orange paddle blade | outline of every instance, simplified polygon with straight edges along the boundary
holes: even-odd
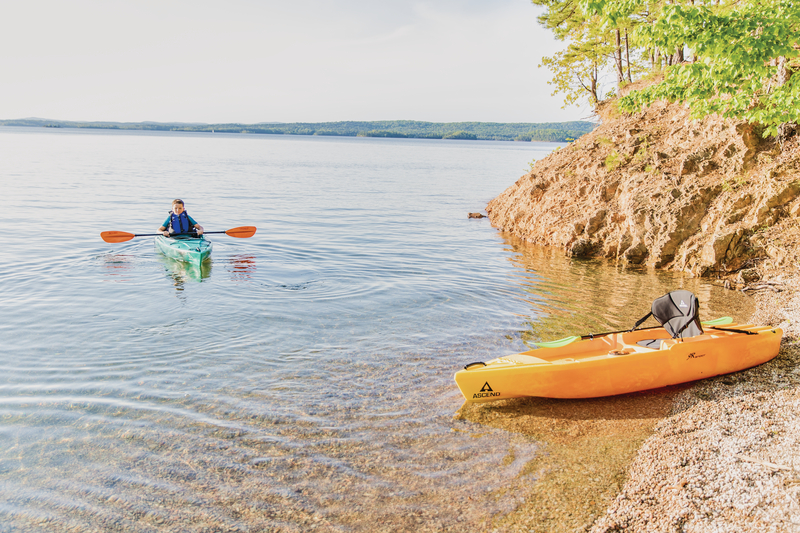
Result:
[[[118,243],[127,241],[133,239],[136,235],[132,233],[125,232],[119,231],[106,231],[101,233],[101,237],[105,242],[112,243]]]
[[[248,238],[253,236],[256,232],[257,228],[253,226],[244,226],[240,227],[234,228],[224,231],[229,236],[239,238]]]

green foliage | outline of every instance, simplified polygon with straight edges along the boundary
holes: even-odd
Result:
[[[643,58],[636,55],[636,43],[632,32],[637,25],[647,21],[648,3],[640,3],[638,16],[619,17],[611,23],[602,13],[587,9],[577,0],[531,0],[534,4],[545,8],[545,12],[537,18],[539,23],[552,31],[557,39],[568,42],[567,48],[550,57],[543,58],[541,66],[545,66],[553,73],[553,77],[548,83],[555,87],[554,94],[563,93],[565,106],[579,105],[586,99],[594,108],[603,98],[609,98],[613,86],[606,87],[601,81],[603,74],[610,70],[616,71],[618,85],[625,83],[626,76],[630,80],[644,70]],[[635,54],[630,54],[632,48]]]
[[[139,123],[48,121],[34,119],[0,120],[0,125],[8,126],[59,127],[113,129],[204,132],[292,135],[308,135],[446,139],[563,142],[569,142],[594,129],[596,124],[589,122],[539,123],[498,123],[476,122],[438,123],[415,121],[392,121],[312,123],[226,124]]]
[[[570,130],[562,130],[547,128],[539,128],[516,136],[513,140],[518,141],[531,142],[529,141],[548,142],[573,142],[580,134],[574,137],[570,136]]]
[[[623,87],[625,76],[647,78],[663,72],[663,77],[645,88],[633,91],[619,100],[619,109],[626,112],[637,111],[659,99],[688,104],[695,118],[715,113],[755,124],[764,136],[778,134],[783,123],[800,122],[800,75],[792,75],[800,66],[800,3],[795,0],[680,0],[668,2],[664,0],[531,0],[545,9],[538,22],[552,31],[555,37],[568,43],[565,49],[541,61],[554,74],[549,83],[555,87],[555,93],[563,93],[565,105],[577,104],[587,99],[593,104],[613,94],[606,87],[600,87],[599,73],[616,67],[618,87]],[[620,36],[623,32],[629,39],[624,41],[625,59],[621,57],[623,46]],[[621,72],[619,67],[624,62],[631,74]]]
[[[650,156],[649,151],[650,145],[645,139],[638,148],[635,153],[633,157],[633,163],[642,163]]]
[[[544,66],[552,72],[553,76],[547,83],[556,87],[552,94],[555,95],[560,93],[564,95],[564,108],[573,105],[580,105],[587,98],[592,106],[596,106],[602,96],[599,81],[600,72],[605,66],[607,62],[607,43],[603,43],[599,38],[595,37],[593,41],[574,41],[563,51],[558,52],[551,57],[543,57],[540,67]]]
[[[604,165],[610,172],[616,169],[624,163],[624,159],[615,149],[604,159]]]
[[[473,133],[471,133],[461,130],[446,134],[441,139],[451,139],[472,140],[477,140],[477,136]]]
[[[632,20],[645,18],[647,14],[655,12],[659,9],[660,2],[653,2],[637,0],[579,0],[579,10],[584,13],[589,13],[600,16],[606,25],[610,26],[614,26],[626,20]]]
[[[732,192],[747,184],[748,182],[747,178],[743,174],[730,179],[727,177],[723,179],[722,183],[722,187],[724,191],[728,192]]]
[[[365,132],[359,132],[356,136],[365,137],[373,137],[396,138],[406,138],[409,136],[402,133],[387,131],[372,130]]]
[[[665,68],[664,80],[620,99],[620,107],[626,111],[635,111],[659,99],[689,104],[695,118],[714,113],[763,125],[764,135],[775,135],[781,123],[800,121],[800,76],[792,76],[782,83],[779,77],[779,58],[785,58],[791,70],[800,54],[800,4],[792,0],[728,0],[719,2],[690,4],[664,4],[655,11],[652,24],[640,26],[637,32],[637,41],[648,47],[669,50],[688,48],[698,57],[695,62],[683,63]],[[584,8],[602,17],[609,25],[640,11],[643,3],[630,0],[584,0]]]

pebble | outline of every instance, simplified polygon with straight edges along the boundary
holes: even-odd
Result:
[[[800,406],[800,292],[760,295],[753,323],[779,325],[785,332],[778,358],[753,369],[703,381],[678,396],[671,416],[663,420],[642,446],[629,471],[629,477],[622,490],[605,514],[591,526],[591,533],[690,531],[694,533],[775,533],[800,530]],[[797,279],[790,286],[800,286]]]

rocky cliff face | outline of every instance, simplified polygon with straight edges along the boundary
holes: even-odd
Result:
[[[766,277],[773,277],[785,269],[796,269],[800,239],[797,218],[800,208],[800,148],[796,136],[781,148],[772,141],[764,140],[752,125],[711,116],[701,120],[692,120],[686,107],[659,102],[640,114],[612,117],[607,105],[602,126],[535,164],[532,170],[488,205],[487,212],[493,225],[535,244],[561,247],[573,257],[605,256],[633,264],[686,271],[699,276],[715,276],[742,285]]]

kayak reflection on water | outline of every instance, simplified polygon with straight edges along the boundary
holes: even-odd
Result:
[[[172,279],[176,290],[182,291],[185,283],[194,281],[201,282],[210,277],[212,269],[212,260],[203,261],[200,265],[196,264],[179,261],[165,257],[159,254],[158,259],[164,266],[168,277]]]

